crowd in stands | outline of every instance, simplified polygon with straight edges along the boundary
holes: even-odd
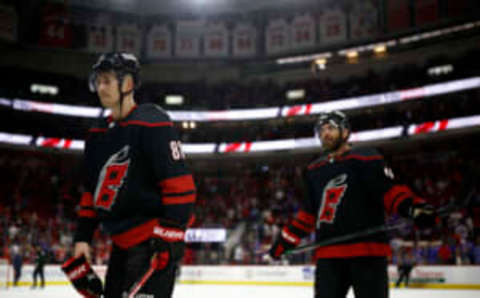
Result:
[[[281,157],[277,162],[245,166],[241,170],[214,174],[198,172],[195,176],[198,193],[195,227],[223,227],[230,232],[243,228],[241,238],[232,247],[211,243],[193,243],[188,245],[184,260],[185,264],[244,264],[261,263],[258,252],[266,249],[279,230],[301,207],[302,189],[301,176],[302,166],[293,158],[288,161]],[[20,253],[26,263],[33,261],[33,245],[40,245],[48,254],[50,263],[61,263],[71,255],[73,234],[75,226],[75,207],[83,190],[81,182],[80,156],[52,152],[22,151],[3,149],[0,160],[0,172],[3,190],[0,196],[0,246],[3,256]],[[406,228],[392,234],[392,263],[396,262],[401,251],[407,249],[415,255],[418,263],[431,264],[480,264],[480,193],[478,189],[473,195],[468,208],[463,208],[441,221],[432,229],[422,231]],[[465,177],[464,162],[475,162],[478,168],[478,159],[469,153],[454,151],[440,153],[422,152],[412,155],[401,154],[387,157],[398,179],[410,185],[416,193],[437,207],[461,200],[458,196]],[[111,241],[99,230],[95,235],[93,256],[95,264],[102,264],[108,260]],[[291,259],[292,263],[307,263],[311,261],[309,253]]]

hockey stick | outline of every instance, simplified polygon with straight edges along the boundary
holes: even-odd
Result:
[[[304,245],[287,251],[285,254],[286,255],[296,254],[312,250],[317,248],[334,244],[367,236],[375,234],[399,229],[408,225],[409,223],[405,221],[393,225],[387,224],[371,228],[354,233],[349,234],[336,237]]]
[[[142,276],[138,281],[133,284],[128,293],[128,298],[134,298],[134,297],[138,292],[147,282],[150,278],[156,271],[168,270],[172,269],[171,264],[164,268],[160,269],[159,269],[158,265],[159,266],[157,257],[157,253],[155,253],[152,257],[149,268]]]
[[[406,220],[399,223],[392,225],[386,224],[357,232],[328,239],[308,244],[286,251],[285,254],[287,256],[292,254],[296,254],[312,250],[317,248],[326,246],[371,235],[378,233],[391,231],[399,229],[405,227],[410,224],[410,220]],[[467,206],[471,198],[475,192],[473,188],[467,195],[465,200],[459,205],[454,204],[450,204],[439,208],[436,212],[437,216],[441,218],[448,216],[451,213]]]
[[[134,298],[134,297],[138,292],[145,284],[149,279],[154,272],[155,270],[152,265],[147,271],[140,279],[140,280],[133,285],[129,292],[128,297],[129,298]]]

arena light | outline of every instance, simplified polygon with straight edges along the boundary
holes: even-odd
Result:
[[[317,70],[324,70],[326,69],[327,59],[323,58],[319,59],[316,59],[314,62],[315,66]]]
[[[284,139],[268,141],[242,142],[226,143],[190,143],[182,144],[183,151],[188,155],[203,154],[212,154],[216,153],[223,154],[239,153],[262,152],[285,150],[311,149],[322,147],[317,137],[309,137],[311,138],[288,139]],[[85,141],[69,139],[39,137],[34,140],[34,136],[12,134],[0,132],[0,143],[13,144],[27,146],[33,146],[44,148],[53,148],[67,150],[83,150]],[[480,114],[471,116],[427,122],[418,124],[409,124],[407,131],[409,136],[435,133],[443,131],[463,128],[480,127]],[[356,143],[400,138],[403,134],[404,130],[404,126],[396,126],[364,131],[352,132],[349,142]]]
[[[295,63],[308,62],[319,59],[327,59],[332,57],[332,53],[330,52],[323,52],[325,53],[321,53],[308,55],[293,56],[284,58],[280,58],[276,60],[276,63],[281,65],[284,64],[290,64]]]
[[[30,145],[33,139],[33,136],[20,134],[16,134],[6,133],[0,132],[0,143],[12,144],[17,145]]]
[[[451,73],[454,69],[453,65],[449,64],[448,65],[444,65],[432,67],[427,70],[427,72],[431,77],[443,75]]]
[[[379,45],[374,48],[374,53],[378,55],[386,53],[387,49],[385,45]]]
[[[190,111],[186,110],[172,111],[166,111],[174,122],[189,121],[203,122],[226,121],[241,121],[271,119],[281,117],[303,116],[321,113],[326,110],[338,110],[357,109],[399,102],[404,100],[419,99],[480,88],[480,77],[472,77],[468,78],[421,86],[415,88],[348,98],[338,98],[332,101],[279,107],[210,111]],[[66,105],[54,103],[43,103],[35,101],[16,99],[13,98],[11,108],[22,111],[29,112],[41,112],[51,114],[94,118],[102,115],[105,117],[111,113],[108,109],[103,110],[97,107],[93,107],[70,105]],[[0,98],[7,106],[10,102],[10,99]]]
[[[165,103],[168,105],[183,105],[184,101],[184,96],[180,95],[166,95],[165,98]]]
[[[58,86],[33,83],[32,85],[31,83],[30,89],[31,93],[45,94],[49,94],[54,96],[58,94],[59,90]]]
[[[20,99],[14,99],[12,105],[13,109],[22,111],[35,112],[41,112],[51,114],[56,114],[60,115],[80,117],[93,118],[100,116],[102,113],[102,109],[97,107],[80,106],[72,105],[67,105],[55,103],[48,103],[44,102],[32,101]],[[105,109],[104,116],[108,115],[107,111],[110,111]]]
[[[358,55],[358,51],[350,51],[346,53],[346,57],[350,59],[354,59],[358,58],[359,54]]]
[[[292,100],[292,101],[301,99],[305,98],[305,90],[303,89],[296,89],[294,90],[289,90],[286,92],[286,96],[288,100]]]
[[[336,53],[340,56],[348,56],[349,53],[355,52],[359,53],[371,51],[375,52],[376,48],[380,50],[385,49],[386,52],[388,48],[397,45],[397,41],[395,40],[387,40],[389,41],[380,42],[354,47],[342,49]]]
[[[460,25],[432,31],[422,33],[409,36],[399,39],[399,44],[407,44],[420,41],[450,34],[458,32],[470,30],[476,28],[480,26],[480,21],[476,21],[478,22],[473,22],[467,23]]]
[[[12,105],[12,101],[8,99],[2,98],[0,98],[0,105],[5,106],[10,106]]]

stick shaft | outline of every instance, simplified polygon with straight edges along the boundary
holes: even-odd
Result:
[[[128,295],[128,298],[133,298],[138,292],[145,284],[149,279],[155,270],[154,268],[150,267],[149,269],[142,277],[134,286],[130,291]]]

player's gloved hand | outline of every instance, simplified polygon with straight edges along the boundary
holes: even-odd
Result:
[[[275,241],[268,252],[268,255],[274,260],[278,261],[285,252],[286,251],[296,247],[298,241],[291,241],[294,239],[290,239],[290,241],[287,239],[288,235],[285,230],[285,228],[284,228],[277,237],[276,241]]]
[[[64,263],[61,268],[67,276],[73,285],[76,290],[84,297],[89,298],[100,298],[103,293],[103,288],[102,283],[100,279],[97,274],[93,271],[90,265],[87,261],[84,255],[76,258],[71,258]]]
[[[164,222],[162,225],[154,228],[154,237],[150,241],[153,252],[152,262],[152,266],[158,270],[162,270],[178,262],[183,258],[185,246],[184,238],[185,234],[184,229],[171,225],[167,226]]]
[[[437,215],[434,207],[429,204],[425,203],[413,203],[409,209],[409,217],[413,219],[415,226],[420,229],[424,229],[433,227],[436,223]]]

